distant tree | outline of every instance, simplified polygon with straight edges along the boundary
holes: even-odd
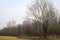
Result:
[[[16,31],[17,29],[17,35],[20,36],[22,34],[23,30],[23,26],[20,24],[18,24],[17,27]]]
[[[32,32],[31,34],[32,28],[31,29],[32,25],[32,21],[28,19],[27,19],[23,21],[23,25],[25,34],[28,36],[30,35],[31,37]]]
[[[12,27],[16,26],[16,22],[13,20],[14,21],[10,21],[7,23],[7,27],[11,28]]]
[[[12,28],[16,26],[16,22],[14,21],[10,21],[7,23],[7,27],[9,30],[9,35],[13,34],[12,33]]]

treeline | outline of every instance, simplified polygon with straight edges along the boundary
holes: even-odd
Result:
[[[58,14],[58,12],[54,7],[49,0],[45,1],[47,0],[34,0],[34,1],[31,5],[31,7],[30,5],[27,11],[27,12],[29,15],[27,18],[27,20],[25,20],[24,19],[23,24],[18,24],[16,25],[15,21],[9,22],[7,23],[7,27],[2,29],[1,31],[0,29],[0,35],[14,36],[44,36],[46,39],[48,35],[60,35],[60,17],[56,14]]]
[[[13,22],[8,22],[7,27],[6,27],[1,30],[0,31],[0,35],[5,36],[3,35],[8,36],[44,36],[44,31],[42,25],[42,23],[38,21],[34,20],[26,20],[22,22],[24,23],[22,24],[17,24],[16,26],[15,22],[11,21]],[[50,35],[60,35],[60,20],[58,21],[52,25],[53,24],[49,25],[48,32],[47,34]],[[13,24],[15,25],[12,25]]]

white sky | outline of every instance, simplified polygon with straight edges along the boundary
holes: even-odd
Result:
[[[0,0],[0,29],[6,26],[7,22],[10,21],[14,20],[18,23],[21,23],[25,17],[26,15],[25,11],[28,4],[29,5],[31,2],[31,0]],[[53,2],[55,6],[59,11],[60,9],[60,0],[53,0]]]

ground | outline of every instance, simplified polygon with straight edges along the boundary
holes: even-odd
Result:
[[[0,36],[0,40],[29,40],[27,39],[20,39],[16,37],[8,36]]]
[[[28,39],[24,39],[15,37],[9,36],[0,36],[0,40],[30,40]],[[55,39],[53,38],[49,40],[60,40],[60,37],[56,38]],[[32,39],[31,38],[31,40],[32,40]],[[34,40],[34,39],[33,38],[33,40]]]

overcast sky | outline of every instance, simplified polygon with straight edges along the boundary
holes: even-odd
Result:
[[[26,15],[25,11],[28,4],[29,5],[31,2],[31,0],[0,0],[0,29],[6,26],[7,22],[13,20],[17,21],[15,22],[17,23],[21,23]],[[53,0],[54,6],[55,4],[56,9],[60,10],[60,0]]]

